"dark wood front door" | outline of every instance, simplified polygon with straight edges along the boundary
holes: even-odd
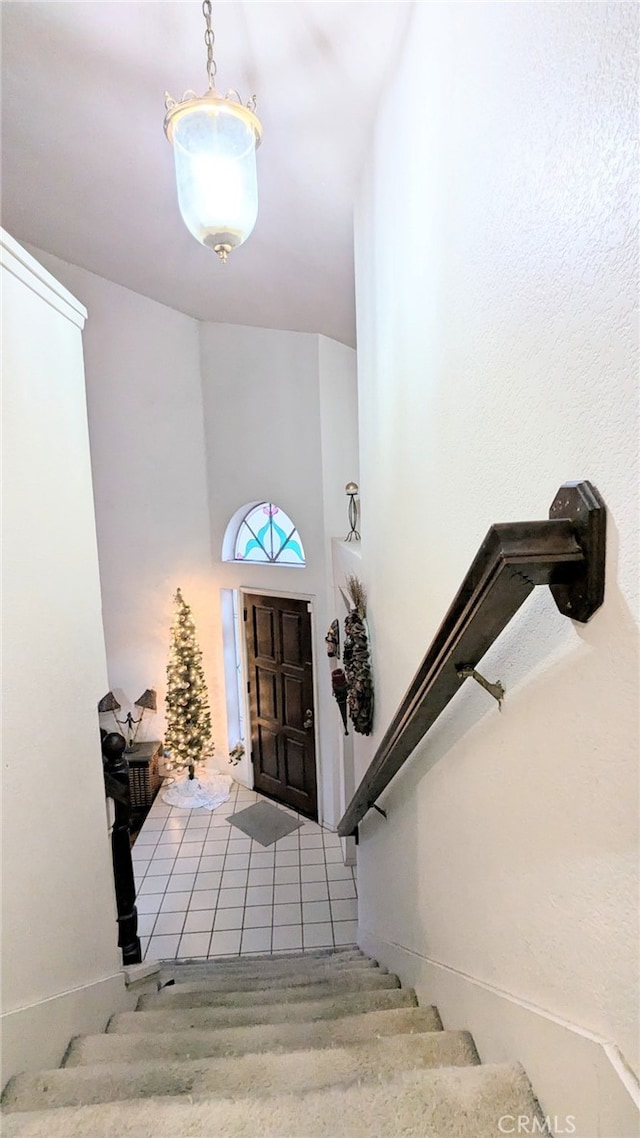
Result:
[[[313,818],[317,819],[317,804],[311,635],[311,622],[306,601],[249,594],[244,594],[244,622],[247,648],[252,757],[255,789]]]

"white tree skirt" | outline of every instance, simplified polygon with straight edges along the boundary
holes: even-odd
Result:
[[[201,775],[191,780],[188,777],[188,772],[176,779],[163,791],[162,796],[163,801],[172,806],[184,809],[196,809],[200,808],[212,811],[229,799],[233,780],[230,775],[207,771]]]

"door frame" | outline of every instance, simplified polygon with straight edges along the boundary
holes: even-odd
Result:
[[[313,681],[313,722],[315,757],[318,825],[324,825],[322,765],[320,761],[320,744],[318,728],[318,713],[319,703],[317,646],[315,600],[315,595],[291,590],[273,589],[247,585],[238,587],[239,603],[238,608],[239,634],[238,638],[241,648],[240,666],[242,679],[242,696],[244,708],[245,744],[248,748],[251,732],[251,716],[247,688],[248,670],[247,647],[243,616],[245,594],[285,599],[306,602],[310,619]],[[254,765],[249,756],[248,761],[250,789],[254,789]]]

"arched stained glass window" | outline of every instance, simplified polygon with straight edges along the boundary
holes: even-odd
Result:
[[[236,561],[267,563],[292,566],[305,566],[305,556],[300,536],[293,522],[283,510],[272,502],[263,502],[251,507],[241,520],[236,533],[233,557]]]

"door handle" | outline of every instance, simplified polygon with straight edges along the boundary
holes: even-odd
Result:
[[[313,725],[313,713],[312,709],[307,709],[305,712],[305,718],[303,724],[303,728],[306,730],[310,730]]]

